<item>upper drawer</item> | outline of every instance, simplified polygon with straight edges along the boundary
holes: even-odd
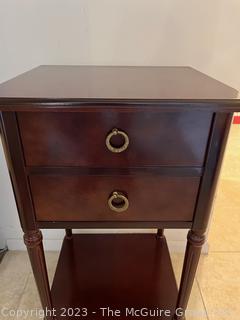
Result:
[[[203,164],[212,117],[212,113],[196,111],[192,112],[134,112],[127,113],[115,111],[88,113],[68,112],[59,113],[51,112],[24,112],[18,114],[19,125],[27,166],[77,166],[100,167],[125,167],[157,165],[162,166],[202,166]],[[114,128],[124,132],[111,137],[108,142],[109,150],[106,143],[107,138]],[[112,151],[120,151],[126,147],[121,153]],[[115,148],[111,150],[111,146]]]

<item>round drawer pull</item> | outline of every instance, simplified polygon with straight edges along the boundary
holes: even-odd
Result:
[[[129,202],[127,197],[122,193],[118,191],[114,191],[111,195],[108,200],[108,204],[110,209],[116,212],[122,212],[127,210],[129,206]]]
[[[129,138],[127,134],[123,131],[119,130],[116,128],[115,128],[107,135],[106,140],[106,145],[109,151],[113,152],[114,153],[120,153],[124,151],[128,148],[129,142]],[[118,135],[122,136],[124,140],[123,144],[119,147],[114,147],[111,143],[111,139],[113,136],[117,136]]]

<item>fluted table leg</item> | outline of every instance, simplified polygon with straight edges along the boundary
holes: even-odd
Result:
[[[46,315],[45,319],[50,320],[55,319],[51,313],[52,309],[53,311],[50,290],[48,277],[45,259],[42,242],[42,234],[40,230],[33,230],[31,231],[26,231],[24,235],[24,242],[27,248],[33,272],[37,286],[40,297],[41,303]]]
[[[186,310],[191,291],[193,284],[197,268],[201,252],[202,247],[205,241],[205,235],[201,232],[190,230],[188,234],[188,239],[183,268],[178,298],[176,309],[176,314],[174,318],[176,320],[181,320],[185,319],[184,315]]]

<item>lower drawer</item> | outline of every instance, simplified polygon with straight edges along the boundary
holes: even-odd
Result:
[[[192,221],[199,184],[199,177],[177,177],[155,176],[96,176],[88,175],[31,175],[30,180],[31,188],[37,221]]]

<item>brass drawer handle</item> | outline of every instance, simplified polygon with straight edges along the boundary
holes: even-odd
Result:
[[[114,191],[111,195],[108,200],[108,204],[110,209],[116,212],[122,212],[127,210],[129,206],[129,203],[128,199],[123,193],[118,191]]]
[[[107,135],[106,140],[106,145],[109,151],[113,152],[114,153],[120,153],[124,151],[128,148],[129,142],[129,138],[127,134],[123,131],[119,130],[116,128],[115,128]],[[124,139],[124,143],[119,147],[114,147],[111,143],[111,138],[117,135],[121,135]]]

